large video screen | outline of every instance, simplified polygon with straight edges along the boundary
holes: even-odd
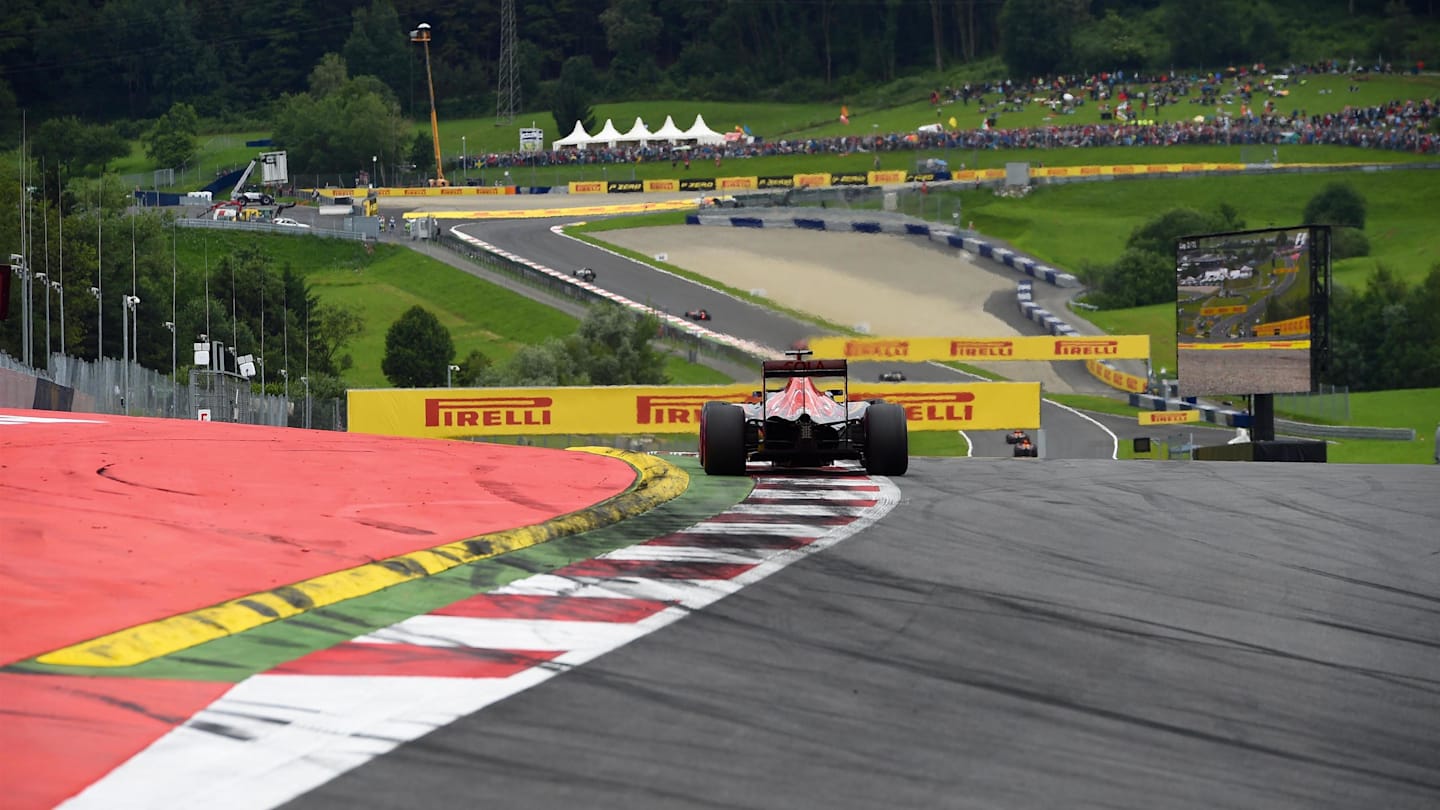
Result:
[[[1299,393],[1312,391],[1328,345],[1329,229],[1323,226],[1295,227],[1189,236],[1177,242],[1176,291],[1177,371],[1181,396]]]

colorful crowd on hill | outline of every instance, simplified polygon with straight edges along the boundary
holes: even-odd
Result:
[[[1287,66],[1284,71],[1268,72],[1263,63],[1214,73],[1131,75],[1122,72],[1042,77],[1027,82],[1003,81],[948,87],[930,94],[939,121],[948,105],[972,106],[985,117],[977,129],[928,124],[912,132],[736,142],[685,147],[655,144],[467,156],[468,168],[478,170],[536,166],[605,165],[666,161],[689,170],[692,161],[713,162],[718,169],[727,160],[772,156],[950,150],[979,150],[1111,146],[1220,145],[1270,147],[1288,144],[1349,146],[1432,155],[1440,152],[1440,136],[1430,127],[1440,110],[1440,99],[1394,100],[1374,106],[1346,106],[1340,112],[1310,113],[1293,103],[1291,93],[1316,75],[1350,75],[1352,92],[1372,74],[1394,72],[1389,64],[1359,69],[1352,60],[1348,66],[1336,61]],[[1044,104],[1051,112],[1043,126],[1003,128],[1003,118],[1034,104]],[[1100,123],[1059,123],[1088,102],[1101,105]],[[1159,120],[1167,107],[1191,105],[1174,120]]]

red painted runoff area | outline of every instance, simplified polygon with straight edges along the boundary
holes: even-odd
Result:
[[[619,459],[587,453],[471,442],[414,439],[179,420],[0,409],[0,664],[11,663],[132,626],[384,558],[492,532],[535,524],[588,507],[624,492],[635,480],[635,470]]]
[[[90,785],[99,775],[109,772],[225,693],[232,685],[228,683],[46,675],[0,672],[0,752],[0,778],[1,806],[23,810],[53,807]]]

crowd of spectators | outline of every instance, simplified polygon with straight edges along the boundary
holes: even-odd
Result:
[[[1312,114],[1296,106],[1291,94],[1315,74],[1349,74],[1355,82],[1374,72],[1391,72],[1390,65],[1358,67],[1352,62],[1347,66],[1337,61],[1294,65],[1270,73],[1262,63],[1214,73],[1133,75],[1122,72],[1044,77],[1025,82],[1006,81],[948,87],[930,94],[939,119],[949,105],[975,106],[984,117],[981,126],[972,129],[929,126],[906,132],[795,139],[744,139],[717,145],[638,144],[469,156],[470,169],[503,169],[534,166],[607,165],[667,161],[688,171],[692,161],[722,166],[724,161],[769,156],[895,152],[910,150],[967,150],[1115,146],[1328,144],[1428,154],[1440,154],[1440,137],[1430,127],[1440,110],[1440,99],[1396,100],[1373,106],[1348,106],[1338,112]],[[1034,104],[1045,104],[1052,113],[1043,125],[1006,128],[1003,119]],[[1101,105],[1101,122],[1065,124],[1063,120],[1088,102]],[[1165,108],[1185,104],[1186,110],[1167,113]]]

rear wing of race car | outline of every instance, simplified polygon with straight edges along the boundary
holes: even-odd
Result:
[[[763,362],[762,377],[766,379],[785,377],[825,377],[848,376],[848,361],[844,359],[819,359],[815,360],[797,359],[787,359],[785,360],[767,360]]]

